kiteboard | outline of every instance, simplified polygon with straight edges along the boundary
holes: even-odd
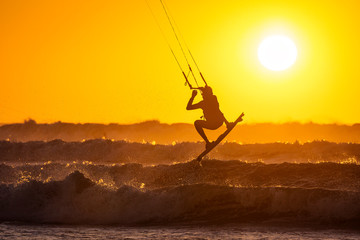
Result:
[[[211,146],[210,146],[203,151],[196,159],[199,163],[201,162],[202,158],[218,145],[232,130],[237,124],[243,120],[242,118],[244,115],[244,113],[242,113],[236,120],[236,121],[232,123],[233,124],[213,142],[212,142]]]

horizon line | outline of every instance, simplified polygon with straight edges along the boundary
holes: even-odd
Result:
[[[42,124],[54,124],[58,123],[69,124],[86,124],[113,125],[133,125],[153,122],[155,123],[167,125],[186,124],[193,125],[193,123],[183,122],[174,122],[170,123],[166,122],[161,122],[160,120],[156,119],[151,119],[142,121],[126,123],[116,122],[70,122],[58,120],[59,121],[46,122],[42,122],[44,121],[39,122],[31,118],[26,118],[28,119],[25,119],[21,122],[0,122],[0,127],[5,125],[22,124],[30,123],[39,125]],[[279,125],[292,124],[307,125],[311,124],[320,125],[335,125],[350,126],[359,125],[360,123],[360,122],[349,123],[333,122],[321,122],[305,121],[286,121],[282,122],[278,121],[280,122],[255,122],[247,123],[245,122],[240,125],[261,125],[266,124]]]

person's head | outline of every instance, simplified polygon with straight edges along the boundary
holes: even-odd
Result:
[[[200,89],[202,93],[202,96],[205,97],[212,96],[213,94],[212,88],[208,86],[206,86]]]

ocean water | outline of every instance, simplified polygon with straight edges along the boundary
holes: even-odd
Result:
[[[13,163],[38,163],[51,161],[54,162],[64,162],[68,163],[85,161],[95,163],[118,164],[139,163],[145,165],[152,165],[181,163],[190,161],[200,154],[204,149],[204,143],[200,142],[184,142],[167,145],[156,144],[155,142],[147,143],[94,139],[80,142],[66,142],[61,140],[21,142],[0,141],[0,162]],[[292,163],[313,163],[322,162],[355,163],[360,164],[360,144],[352,143],[335,143],[324,141],[314,141],[301,144],[300,142],[288,143],[241,144],[233,142],[227,142],[220,144],[208,154],[209,159],[226,160],[237,160],[248,162],[281,163],[285,162]]]
[[[321,161],[303,160],[310,155],[301,144],[272,144],[272,154],[262,148],[268,149],[269,145],[256,144],[245,148],[236,145],[220,146],[228,149],[228,153],[242,155],[242,160],[204,159],[201,166],[194,161],[188,161],[187,154],[181,154],[189,149],[189,145],[178,146],[176,158],[181,161],[163,164],[173,146],[158,146],[121,143],[118,147],[134,152],[143,151],[137,157],[120,159],[110,162],[101,158],[101,153],[106,154],[106,150],[111,151],[113,142],[105,141],[91,142],[92,151],[97,152],[98,159],[91,161],[82,159],[74,160],[82,151],[86,155],[80,143],[69,144],[59,141],[46,143],[25,143],[21,146],[17,143],[3,143],[0,151],[4,153],[0,166],[0,239],[143,239],[147,238],[160,239],[360,239],[360,166],[358,162],[358,145],[323,143],[315,143],[305,147],[316,151],[315,160],[321,156]],[[152,159],[151,164],[142,164],[142,155]],[[249,160],[263,157],[270,159],[266,162]],[[23,161],[19,156],[29,159],[39,159],[39,161]],[[131,162],[122,162],[121,159],[126,159]],[[330,153],[329,161],[324,161]],[[252,156],[247,162],[247,156]]]
[[[201,167],[194,162],[169,165],[143,166],[139,164],[130,164],[110,166],[89,164],[72,164],[58,163],[10,166],[5,164],[0,165],[1,176],[0,195],[0,221],[16,221],[34,223],[144,225],[153,224],[186,224],[195,225],[274,222],[287,225],[331,226],[356,228],[360,222],[360,166],[353,164],[323,163],[288,164],[245,163],[238,161],[205,160]]]

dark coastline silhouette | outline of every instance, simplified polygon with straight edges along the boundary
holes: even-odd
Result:
[[[49,141],[59,139],[66,141],[77,141],[106,138],[106,139],[125,140],[135,142],[150,142],[154,141],[159,144],[171,144],[174,142],[196,142],[202,140],[195,130],[193,124],[182,123],[166,124],[155,120],[132,124],[119,124],[115,123],[109,124],[83,123],[68,123],[64,122],[46,123],[39,124],[34,121],[27,121],[24,123],[7,124],[0,126],[0,140],[5,140],[21,142],[32,141]],[[299,123],[294,122],[290,123],[276,124],[272,123],[242,124],[235,128],[225,141],[233,141],[246,143],[296,142],[294,141],[304,142],[318,140],[324,140],[332,142],[347,142],[360,143],[360,124],[348,125],[333,124]],[[215,138],[225,130],[225,125],[214,131],[208,131],[209,138]]]

